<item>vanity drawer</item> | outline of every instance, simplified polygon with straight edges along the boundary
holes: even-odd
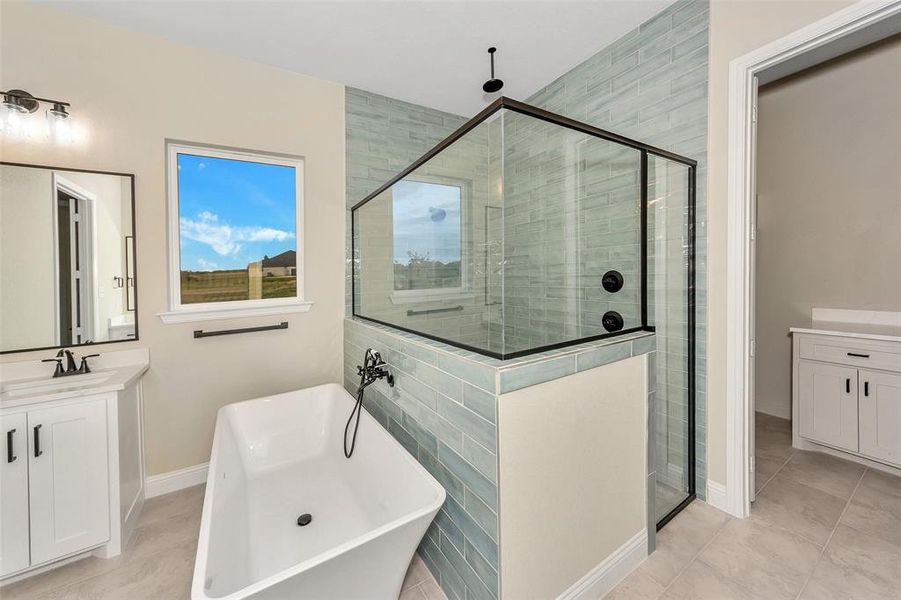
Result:
[[[858,340],[842,337],[805,335],[800,339],[799,348],[799,357],[804,359],[848,365],[880,370],[901,372],[901,344],[889,342]]]

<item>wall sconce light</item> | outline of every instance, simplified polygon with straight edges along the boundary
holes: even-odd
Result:
[[[6,91],[0,91],[2,98],[2,106],[0,114],[0,133],[14,137],[23,137],[28,138],[35,137],[39,127],[37,122],[28,115],[38,112],[41,102],[52,106],[46,112],[46,129],[49,136],[55,141],[69,141],[72,133],[70,125],[68,121],[69,115],[68,111],[69,103],[58,100],[36,97],[23,90],[13,89]]]

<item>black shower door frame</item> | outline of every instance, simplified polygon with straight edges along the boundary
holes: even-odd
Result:
[[[652,155],[685,165],[688,169],[687,282],[687,362],[688,412],[687,418],[688,440],[688,493],[685,499],[656,523],[659,530],[696,498],[696,434],[696,229],[697,161],[670,151],[506,97],[500,97],[391,179],[351,207],[351,308],[353,317],[362,319],[497,359],[506,360],[593,341],[643,331],[656,331],[648,322],[647,280],[648,276],[648,156]],[[640,266],[641,271],[640,326],[611,333],[595,335],[510,353],[498,353],[357,314],[356,307],[356,211],[425,164],[493,115],[505,109],[638,150],[640,154],[640,225],[641,233]]]

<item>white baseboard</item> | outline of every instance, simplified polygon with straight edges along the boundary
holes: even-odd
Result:
[[[145,498],[152,498],[204,483],[207,481],[208,462],[178,470],[147,477],[145,481]]]
[[[608,593],[638,566],[647,556],[647,530],[643,529],[620,547],[582,578],[559,596],[558,600],[594,599],[601,598]]]
[[[723,485],[708,479],[707,483],[706,502],[712,506],[724,512],[729,513],[728,507],[726,487]]]

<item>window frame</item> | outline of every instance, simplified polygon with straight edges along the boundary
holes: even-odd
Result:
[[[462,297],[469,293],[467,259],[470,254],[468,245],[470,241],[466,225],[466,217],[471,210],[472,184],[470,180],[443,176],[417,173],[404,178],[403,181],[455,187],[460,189],[460,247],[461,251],[460,286],[446,288],[394,289],[395,282],[393,266],[391,272],[392,284],[391,301],[395,304],[411,303]],[[393,241],[394,206],[393,188],[391,198],[392,236]],[[393,245],[392,247],[392,265],[393,263]]]
[[[299,156],[218,146],[181,141],[166,140],[167,185],[168,311],[157,314],[165,324],[295,313],[309,311],[313,303],[307,300],[305,295],[304,232],[304,158]],[[179,154],[293,167],[295,171],[295,232],[297,261],[296,266],[296,296],[288,298],[276,298],[183,304],[181,300],[181,267],[180,222],[177,167]]]

